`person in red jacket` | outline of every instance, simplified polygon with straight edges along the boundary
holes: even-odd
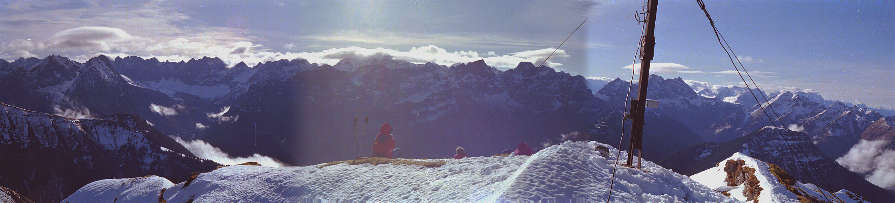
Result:
[[[381,128],[379,133],[376,137],[373,144],[372,149],[373,157],[381,157],[392,158],[393,154],[393,151],[395,147],[395,141],[392,135],[392,127],[386,122]]]
[[[454,159],[461,159],[466,157],[467,155],[464,148],[460,146],[459,145],[456,149],[456,154],[454,155]]]
[[[527,155],[529,156],[533,154],[533,150],[526,144],[523,142],[521,142],[521,143],[517,145],[517,147],[513,153],[515,155]]]

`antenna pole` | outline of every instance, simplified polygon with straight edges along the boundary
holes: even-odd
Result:
[[[255,122],[253,122],[253,145],[256,149],[257,147],[257,123]]]
[[[632,100],[630,109],[632,122],[631,141],[629,147],[627,161],[627,166],[633,166],[633,158],[635,149],[638,153],[638,161],[637,168],[641,168],[642,150],[643,132],[645,107],[648,83],[650,63],[654,56],[655,40],[654,34],[658,0],[649,0],[648,7],[645,18],[646,27],[644,34],[641,39],[641,58],[639,78],[639,90],[636,99]]]

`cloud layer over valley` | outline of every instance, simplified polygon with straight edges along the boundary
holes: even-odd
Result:
[[[249,157],[233,157],[214,146],[202,140],[193,140],[187,141],[177,137],[171,137],[176,141],[185,147],[197,157],[214,161],[221,164],[228,165],[234,165],[249,162],[258,162],[263,166],[280,167],[284,165],[282,163],[270,157],[258,154],[254,154]]]

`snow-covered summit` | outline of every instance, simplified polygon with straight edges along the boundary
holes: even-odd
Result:
[[[157,200],[160,196],[169,202],[183,202],[189,200],[200,202],[275,202],[307,200],[398,201],[421,202],[439,202],[470,201],[501,202],[526,200],[603,202],[608,195],[609,179],[616,150],[610,146],[594,142],[566,142],[542,150],[531,156],[507,156],[475,157],[457,159],[415,160],[420,161],[443,161],[444,165],[436,167],[382,164],[378,165],[364,164],[352,165],[344,163],[332,165],[323,164],[299,167],[229,166],[199,175],[193,181],[174,184],[158,178],[137,178],[101,180],[86,185],[65,200],[69,202],[94,202],[99,196],[106,199]],[[618,168],[612,199],[613,202],[735,202],[730,199],[684,176],[645,160],[642,171],[623,167]]]
[[[752,93],[745,87],[733,85],[717,85],[702,81],[692,80],[684,80],[696,93],[703,97],[717,99],[729,103],[742,105],[743,108],[747,110],[753,110],[757,103],[752,95],[753,92],[757,97],[764,98],[766,97],[765,93],[757,89],[752,89]]]
[[[764,162],[741,153],[734,153],[733,155],[709,169],[691,176],[692,179],[709,187],[716,191],[721,192],[740,201],[775,202],[800,202],[804,200],[811,200],[811,202],[868,202],[867,200],[863,200],[861,196],[844,189],[834,193],[810,183],[804,183],[795,179],[778,166]]]

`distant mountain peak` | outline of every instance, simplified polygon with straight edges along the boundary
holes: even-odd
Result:
[[[70,66],[74,64],[75,64],[75,62],[65,57],[57,55],[48,55],[44,60],[46,65],[51,65]]]
[[[192,58],[186,63],[189,64],[195,64],[200,63],[214,67],[224,68],[226,67],[226,63],[222,62],[224,61],[217,57],[212,57],[204,56],[203,58],[197,59]]]
[[[455,64],[449,68],[455,70],[459,72],[472,73],[482,75],[488,75],[492,76],[496,74],[498,70],[492,67],[487,65],[484,60],[479,60],[471,62]]]
[[[247,66],[244,62],[240,62],[238,63],[231,68],[240,69],[245,69],[249,68],[248,65]]]
[[[97,56],[92,58],[87,61],[86,64],[95,63],[102,63],[107,65],[110,67],[111,67],[111,63],[112,59],[111,59],[107,56],[103,55],[99,55]]]
[[[472,62],[467,63],[467,65],[482,66],[488,66],[484,60],[482,59],[477,60]]]
[[[513,69],[525,70],[538,68],[535,65],[530,62],[521,62],[517,64],[517,66]]]

